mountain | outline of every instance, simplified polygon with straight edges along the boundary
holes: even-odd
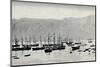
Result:
[[[40,35],[44,38],[47,38],[48,33],[53,34],[55,31],[57,37],[59,33],[61,37],[64,38],[66,37],[72,39],[77,39],[75,40],[80,39],[87,39],[92,38],[90,39],[95,39],[95,17],[94,15],[90,15],[92,16],[88,16],[79,18],[69,17],[68,19],[68,17],[61,20],[53,19],[45,19],[29,18],[13,19],[12,18],[12,23],[11,27],[12,31],[12,38],[13,40],[15,36],[19,39],[22,37],[32,37],[30,38],[37,37],[35,38],[39,39]]]

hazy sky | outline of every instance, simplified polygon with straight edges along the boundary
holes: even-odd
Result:
[[[61,19],[67,17],[83,17],[91,15],[95,15],[95,7],[91,6],[82,6],[68,5],[53,4],[38,3],[31,3],[27,2],[29,3],[25,2],[14,2],[16,1],[12,2],[12,18],[18,19],[21,18],[46,18],[57,19]]]

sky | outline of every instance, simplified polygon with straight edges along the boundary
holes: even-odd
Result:
[[[95,15],[95,7],[93,6],[85,6],[71,5],[65,4],[67,5],[59,4],[52,4],[42,3],[38,3],[24,2],[19,2],[13,1],[12,4],[12,18],[16,19],[25,18],[36,18],[51,19],[62,19],[66,17],[83,17],[91,15]]]

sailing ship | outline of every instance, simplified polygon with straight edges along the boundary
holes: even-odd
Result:
[[[16,49],[15,48],[19,47],[21,45],[18,45],[18,40],[15,36],[14,43],[14,45],[12,45],[12,51]]]
[[[14,45],[12,45],[12,50],[13,50],[21,45],[18,45],[18,40],[15,36]],[[15,56],[11,56],[15,59],[20,59],[18,56],[16,49],[15,52]]]
[[[26,37],[26,48],[25,46],[23,47],[27,49],[27,54],[24,55],[24,57],[26,57],[30,56],[29,50],[31,50],[31,45],[30,47],[31,43],[31,39],[30,36],[28,40]]]
[[[62,41],[61,40],[60,33],[57,39],[59,40],[57,42],[59,43],[56,43],[56,37],[54,32],[53,37],[53,44],[51,44],[49,43],[50,39],[49,33],[48,36],[48,45],[44,45],[45,47],[45,52],[52,52],[52,50],[64,50],[65,48],[65,46],[64,46]]]
[[[40,34],[40,40],[38,46],[32,48],[33,51],[42,50],[44,50],[44,47],[42,45],[42,38]],[[36,45],[36,44],[35,43],[35,45]]]
[[[53,43],[54,43],[53,46],[53,50],[61,50],[65,49],[65,45],[64,47],[62,40],[61,39],[60,33],[59,35],[57,39],[58,39],[57,42],[58,43],[55,43],[56,39],[55,41],[55,34],[54,32]]]
[[[52,52],[52,49],[50,45],[50,34],[48,34],[48,44],[46,44],[46,46],[44,48],[45,53],[49,53]]]
[[[29,45],[32,47],[38,47],[39,45],[40,44],[36,43],[37,41],[35,36],[34,35],[32,42],[34,42]]]

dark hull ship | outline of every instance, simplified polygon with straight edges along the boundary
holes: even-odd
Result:
[[[31,49],[30,45],[24,45],[23,42],[23,37],[21,40],[21,45],[18,44],[18,40],[16,38],[15,41],[15,45],[12,45],[12,51],[18,51],[27,50],[31,50]]]
[[[16,48],[12,48],[12,51],[16,51],[27,50],[31,50],[31,47],[21,47],[23,48],[18,47]]]
[[[33,51],[38,50],[44,50],[44,47],[35,47],[37,48],[32,48]]]
[[[40,44],[37,43],[31,44],[29,39],[29,41],[26,41],[30,43],[28,44],[23,44],[23,37],[21,40],[21,45],[19,45],[17,40],[15,38],[15,45],[12,45],[12,51],[28,51],[32,49],[32,51],[43,50],[44,50],[45,53],[49,53],[53,51],[54,50],[64,50],[65,49],[65,45],[64,47],[63,42],[61,42],[61,38],[59,34],[58,41],[58,42],[57,44],[55,38],[55,34],[54,32],[53,38],[52,42],[53,40],[53,44],[50,43],[51,39],[50,38],[50,34],[48,34],[48,44],[42,44],[42,39],[40,35]],[[31,55],[29,54],[27,54],[23,56],[25,56],[26,57]],[[38,46],[40,45],[41,47]]]
[[[46,47],[45,50],[45,52],[52,52],[54,50],[61,50],[65,49],[65,45],[64,47],[63,43],[61,43],[61,40],[59,35],[58,42],[60,43],[56,44],[55,41],[55,34],[54,32],[53,43],[54,44],[50,44],[49,42],[50,38],[48,34],[48,45],[44,45],[42,46]]]

